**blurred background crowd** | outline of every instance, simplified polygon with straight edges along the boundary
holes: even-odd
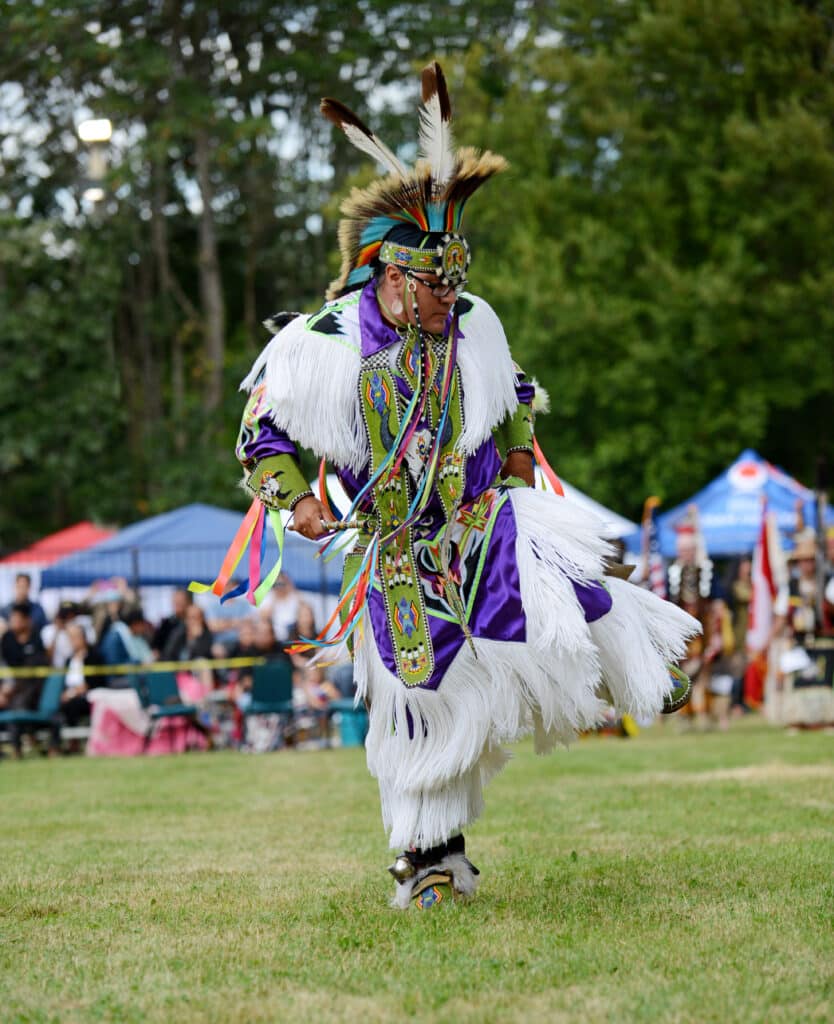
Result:
[[[13,600],[0,611],[0,710],[37,712],[50,667],[61,671],[63,680],[47,751],[80,749],[80,743],[61,744],[61,728],[96,724],[94,690],[124,691],[108,704],[107,736],[92,734],[87,738],[90,752],[111,754],[132,753],[136,744],[121,745],[112,715],[125,708],[124,725],[130,732],[135,706],[136,667],[174,663],[179,691],[205,710],[212,744],[265,748],[264,739],[250,740],[243,714],[250,699],[255,668],[263,662],[283,662],[292,678],[293,731],[283,722],[270,722],[269,748],[295,744],[300,723],[308,741],[328,739],[326,711],[331,702],[352,699],[354,692],[352,667],[349,662],[327,667],[309,664],[314,651],[289,654],[285,648],[295,641],[315,637],[319,630],[312,605],[283,572],[266,601],[257,609],[243,601],[223,603],[211,594],[194,595],[184,588],[171,591],[169,612],[154,622],[148,620],[134,592],[122,581],[113,581],[109,591],[98,590],[82,601],[62,601],[51,620],[31,592],[31,576],[17,573]],[[18,755],[22,750],[25,728],[7,736]],[[252,720],[250,732],[263,731],[264,723]],[[32,674],[15,675],[14,669],[36,669]]]

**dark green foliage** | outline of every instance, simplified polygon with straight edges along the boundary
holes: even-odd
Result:
[[[601,500],[633,515],[650,490],[671,501],[683,498],[748,444],[811,482],[817,455],[834,456],[830,411],[834,388],[831,237],[834,233],[831,54],[834,5],[823,3],[663,0],[390,4],[377,0],[348,4],[129,2],[107,6],[0,0],[0,61],[7,84],[0,95],[1,128],[9,135],[0,164],[0,405],[2,409],[0,547],[12,547],[83,516],[122,522],[193,499],[242,504],[232,450],[240,408],[236,385],[267,336],[259,321],[277,310],[315,308],[334,269],[338,199],[367,165],[317,113],[319,97],[329,93],[348,103],[409,160],[416,134],[417,69],[431,56],[443,59],[455,108],[458,141],[504,152],[513,168],[474,198],[466,219],[474,250],[473,286],[501,312],[516,356],[551,391],[553,412],[539,421],[539,436],[556,469]],[[114,121],[107,200],[93,216],[79,211],[86,155],[73,130],[83,108]],[[384,109],[367,101],[377,86],[391,84]]]

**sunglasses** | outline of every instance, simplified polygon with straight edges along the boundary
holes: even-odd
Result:
[[[465,290],[468,283],[467,279],[463,278],[456,284],[442,285],[444,284],[434,284],[430,281],[427,281],[413,274],[409,273],[407,277],[429,289],[434,297],[441,298],[447,297],[450,293],[454,292],[456,296]]]

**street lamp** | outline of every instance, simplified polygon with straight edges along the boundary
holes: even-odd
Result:
[[[87,179],[89,183],[81,197],[94,204],[103,200],[106,194],[102,184],[107,172],[107,153],[106,144],[112,136],[112,125],[109,119],[105,118],[83,120],[77,127],[77,133],[80,140],[89,146]]]

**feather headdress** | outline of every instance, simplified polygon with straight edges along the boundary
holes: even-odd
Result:
[[[425,233],[444,232],[450,234],[458,231],[466,202],[484,182],[508,166],[503,156],[466,147],[455,150],[451,127],[451,106],[444,76],[439,64],[434,61],[422,71],[422,101],[419,130],[419,158],[413,168],[407,168],[396,156],[352,111],[336,100],[326,98],[320,103],[323,114],[341,129],[352,144],[384,166],[388,174],[365,188],[354,188],[341,205],[342,218],[338,231],[342,262],[340,274],[329,286],[328,299],[365,284],[371,277],[386,235],[399,225],[410,225]],[[439,275],[444,271],[442,249],[432,255]],[[459,246],[448,254],[460,258]]]

